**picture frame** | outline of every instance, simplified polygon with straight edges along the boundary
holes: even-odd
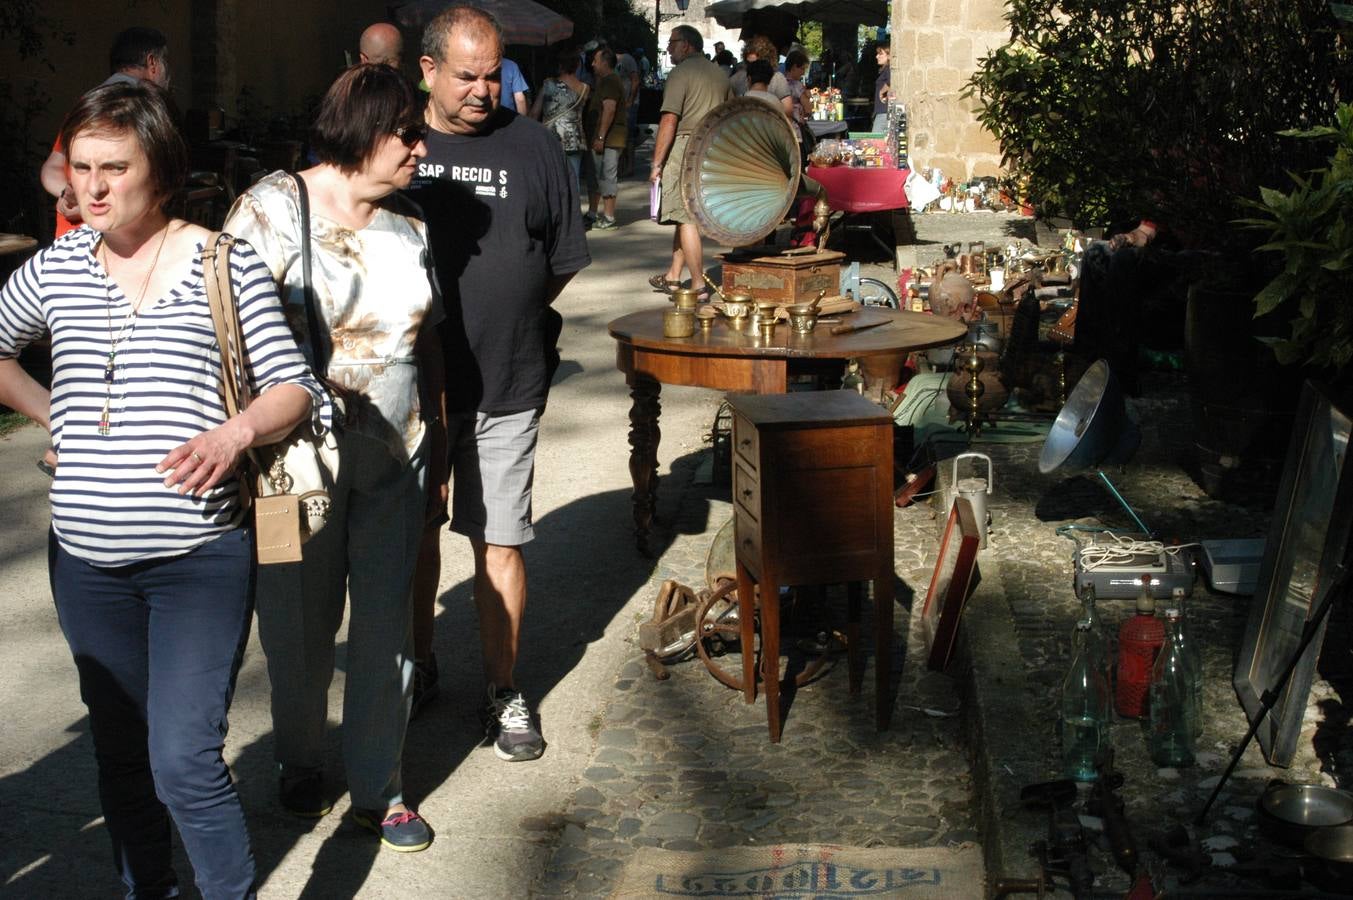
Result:
[[[1353,526],[1353,478],[1346,461],[1353,421],[1317,386],[1308,380],[1303,390],[1242,644],[1233,675],[1233,685],[1251,725],[1262,711],[1264,694],[1275,687],[1281,673],[1297,652],[1304,630],[1345,551]],[[1273,765],[1287,767],[1295,755],[1325,628],[1324,620],[1256,734],[1266,759]]]
[[[926,595],[922,613],[922,628],[927,650],[927,667],[934,670],[943,670],[950,660],[956,640],[961,615],[967,599],[976,583],[977,569],[976,563],[980,544],[980,531],[971,505],[967,499],[958,497],[950,508],[935,565]]]

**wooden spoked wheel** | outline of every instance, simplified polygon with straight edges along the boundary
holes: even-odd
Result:
[[[760,658],[761,648],[759,625],[754,631],[755,647],[740,648],[740,620],[735,581],[723,577],[711,592],[702,597],[696,611],[696,652],[708,671],[720,682],[731,689],[741,692],[744,688],[740,665],[724,662],[732,648],[757,654],[756,672],[761,672]],[[782,647],[804,653],[806,660],[793,679],[796,686],[804,686],[816,678],[839,645],[834,632],[827,631],[821,647],[811,647],[809,641],[782,641]]]

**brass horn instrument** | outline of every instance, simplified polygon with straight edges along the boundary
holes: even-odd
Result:
[[[783,220],[799,190],[802,163],[797,138],[784,114],[758,99],[736,98],[711,111],[697,126],[688,143],[682,161],[679,186],[684,205],[703,236],[724,246],[738,247],[759,242]]]

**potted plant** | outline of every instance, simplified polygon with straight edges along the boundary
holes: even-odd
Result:
[[[1041,217],[1064,216],[1080,227],[1126,225],[1144,218],[1163,226],[1198,264],[1179,278],[1177,310],[1188,300],[1186,359],[1193,396],[1204,488],[1217,495],[1246,458],[1281,460],[1282,442],[1265,439],[1283,433],[1266,416],[1286,391],[1264,368],[1274,356],[1254,339],[1253,294],[1275,274],[1275,255],[1255,252],[1263,238],[1235,221],[1247,213],[1243,199],[1260,196],[1260,189],[1287,183],[1287,170],[1306,171],[1320,161],[1311,142],[1283,136],[1330,121],[1338,95],[1348,96],[1349,65],[1338,51],[1338,31],[1327,0],[1256,3],[1251,0],[1135,0],[1131,4],[1098,0],[1008,0],[1011,40],[981,59],[968,87],[980,121],[998,140],[1006,166],[1026,180]]]
[[[1255,316],[1274,314],[1284,317],[1289,327],[1287,335],[1271,343],[1280,363],[1306,365],[1329,379],[1346,398],[1353,376],[1348,367],[1353,357],[1353,106],[1342,102],[1335,111],[1334,124],[1286,133],[1291,137],[1324,145],[1335,144],[1326,164],[1306,175],[1292,174],[1290,191],[1262,188],[1259,199],[1246,204],[1258,213],[1237,223],[1263,234],[1266,242],[1257,249],[1280,256],[1283,268],[1255,296]]]

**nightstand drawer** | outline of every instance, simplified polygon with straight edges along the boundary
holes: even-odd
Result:
[[[749,569],[759,575],[761,570],[761,532],[758,523],[748,515],[739,505],[735,510],[735,556]]]
[[[759,480],[754,472],[747,469],[740,460],[734,463],[733,480],[733,500],[757,521],[761,519],[760,488]]]
[[[759,467],[759,436],[756,427],[744,417],[735,414],[733,420],[733,444],[735,452],[754,473]]]

